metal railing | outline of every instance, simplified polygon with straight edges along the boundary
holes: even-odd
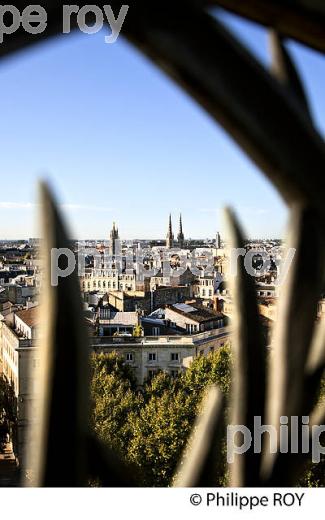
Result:
[[[295,259],[280,298],[279,316],[275,328],[271,363],[267,363],[258,316],[255,287],[239,259],[239,273],[234,282],[236,317],[235,363],[231,401],[231,422],[252,429],[254,417],[259,415],[266,424],[278,425],[280,416],[309,415],[311,423],[317,425],[325,421],[325,409],[314,406],[325,363],[324,357],[325,325],[315,329],[314,325],[317,302],[324,282],[325,151],[323,139],[316,130],[301,81],[283,42],[283,37],[292,37],[325,52],[325,8],[314,0],[303,3],[296,1],[256,0],[252,2],[188,0],[146,2],[138,0],[130,8],[123,27],[126,38],[148,56],[190,94],[232,137],[269,178],[287,203],[291,212],[288,246],[296,248]],[[86,485],[89,476],[99,477],[104,485],[123,486],[134,484],[132,477],[114,453],[108,452],[88,432],[88,345],[83,323],[77,275],[60,280],[58,287],[45,284],[42,312],[44,327],[42,350],[42,401],[39,427],[33,431],[35,449],[31,457],[36,486],[69,486]],[[217,389],[212,389],[205,405],[205,410],[175,485],[188,486],[213,486],[215,463],[224,433],[224,403]],[[308,458],[307,454],[268,453],[263,447],[261,454],[249,450],[236,458],[231,467],[231,486],[291,485],[296,483]],[[274,28],[271,32],[272,70],[267,71],[205,8],[219,5]],[[47,187],[42,186],[44,241],[42,245],[47,274],[50,272],[50,250],[54,247],[69,247],[66,230],[56,203]],[[57,34],[61,26],[62,1],[50,0],[42,2],[48,13],[47,31],[33,37],[33,41]],[[0,46],[1,56],[29,45],[31,39],[22,29]],[[244,247],[244,236],[233,213],[227,212],[233,247]],[[61,443],[63,438],[70,447],[62,472]],[[114,0],[111,8],[119,10],[120,4]]]

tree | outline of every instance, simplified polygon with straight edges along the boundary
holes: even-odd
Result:
[[[228,394],[230,383],[231,355],[229,347],[225,346],[205,357],[196,358],[187,371],[174,379],[162,371],[146,383],[141,392],[137,388],[132,369],[125,365],[123,359],[115,353],[106,355],[95,355],[92,362],[92,421],[93,429],[102,441],[112,448],[117,449],[125,460],[134,464],[139,470],[142,486],[165,486],[169,485],[187,441],[195,419],[200,410],[200,405],[204,391],[211,384],[217,384],[223,393]],[[216,473],[216,486],[225,478],[225,457],[223,451],[220,455],[220,467]]]
[[[13,387],[6,377],[0,374],[0,421],[4,419],[13,423],[16,419],[16,400]]]
[[[200,356],[194,359],[188,370],[182,375],[184,388],[188,391],[202,392],[203,389],[212,384],[217,384],[224,394],[228,394],[230,386],[231,376],[231,354],[229,345],[226,345],[221,347],[217,350],[208,354],[207,356]]]
[[[325,487],[325,456],[321,454],[319,463],[311,462],[307,464],[306,470],[299,482],[300,485],[304,487]],[[318,406],[324,406],[325,402],[325,376],[323,376],[321,383],[318,400]],[[323,432],[320,437],[320,442],[323,447],[325,444],[325,436]]]
[[[115,375],[119,380],[125,381],[129,383],[131,388],[134,389],[136,388],[137,384],[134,372],[130,366],[125,363],[123,358],[115,352],[106,354],[102,353],[98,354],[93,354],[91,358],[91,368],[92,376],[97,376],[100,372],[104,375]]]
[[[195,359],[187,371],[175,379],[170,378],[166,373],[161,373],[154,377],[152,381],[145,386],[145,405],[141,410],[133,426],[133,437],[131,438],[127,455],[130,460],[142,469],[144,478],[144,484],[150,486],[165,486],[170,484],[178,462],[184,449],[196,417],[199,412],[204,390],[211,384],[217,384],[223,393],[228,393],[230,382],[231,356],[229,347],[225,346],[205,357],[201,356]],[[219,469],[224,477],[225,467],[225,451],[219,455],[222,459]],[[216,468],[216,480],[218,477],[218,472]]]
[[[146,403],[154,396],[158,397],[162,396],[165,391],[174,392],[177,386],[176,378],[171,378],[167,372],[162,371],[158,371],[155,376],[147,380],[144,384],[143,395]]]
[[[133,435],[130,441],[127,452],[127,458],[141,469],[143,477],[143,486],[165,486],[169,485],[192,427],[195,416],[195,409],[192,398],[179,391],[175,394],[168,389],[158,396],[153,395],[141,410],[139,415],[135,417],[132,426]]]
[[[11,433],[11,431],[15,432],[16,418],[17,417],[16,410],[16,399],[13,387],[9,381],[4,376],[0,375],[0,442],[5,440],[6,434]]]
[[[93,429],[100,439],[111,448],[116,449],[123,453],[126,448],[130,434],[129,415],[138,413],[143,400],[141,393],[135,392],[136,382],[132,369],[125,365],[123,359],[115,353],[110,354],[104,354],[94,355],[92,359],[92,372],[91,387],[92,407],[91,422]]]

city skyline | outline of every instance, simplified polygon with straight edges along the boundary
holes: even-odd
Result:
[[[3,140],[2,170],[3,177],[0,201],[0,239],[16,239],[37,236],[37,178],[49,178],[61,204],[73,237],[81,239],[87,237],[106,237],[112,220],[119,221],[122,236],[129,239],[164,238],[166,231],[165,214],[182,212],[185,236],[199,238],[213,237],[217,229],[223,232],[221,208],[230,204],[239,215],[249,237],[282,237],[285,229],[287,209],[275,190],[256,167],[248,160],[231,140],[203,111],[168,78],[120,37],[114,45],[103,45],[101,34],[85,35],[78,32],[68,37],[61,37],[22,53],[17,57],[4,61],[0,69],[3,88],[2,108],[2,123],[6,131]],[[320,131],[325,129],[325,102],[321,92],[325,68],[320,55],[297,44],[290,44],[290,49],[302,75]],[[244,22],[229,15],[221,16],[264,63],[268,63],[266,31],[252,23]],[[15,109],[8,103],[7,99],[15,99]],[[24,78],[24,91],[20,88]]]
[[[204,241],[216,241],[216,236],[218,236],[221,241],[220,231],[216,229],[213,236],[207,236],[199,237],[187,235],[184,231],[184,222],[180,212],[174,222],[173,218],[173,214],[170,212],[168,216],[168,225],[166,225],[167,235],[165,232],[165,236],[158,237],[144,237],[146,238],[137,237],[129,238],[128,236],[120,235],[118,229],[118,222],[113,220],[111,223],[111,228],[107,231],[106,236],[86,236],[81,238],[71,237],[72,240],[81,241],[85,240],[94,241],[104,241],[109,242],[113,240],[119,240],[122,242],[126,242],[131,241],[136,242],[137,240],[146,242],[152,240],[157,242],[161,241],[165,242],[170,231],[170,225],[172,225],[172,241],[176,247],[180,239],[183,241],[191,241],[195,240]],[[33,240],[39,240],[41,237],[26,237],[20,238],[9,238],[11,237],[4,238],[0,237],[0,243],[13,242],[27,242]],[[248,237],[248,240],[278,240],[280,237],[272,236],[267,236],[261,237]],[[112,234],[115,229],[116,226],[117,237]],[[182,237],[179,237],[180,233],[182,233]]]

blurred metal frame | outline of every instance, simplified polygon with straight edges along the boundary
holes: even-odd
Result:
[[[236,2],[229,0],[212,1],[188,0],[146,2],[139,0],[131,3],[121,33],[180,85],[232,136],[235,141],[269,178],[292,210],[289,244],[296,248],[296,258],[284,291],[275,333],[275,352],[271,365],[267,364],[261,341],[253,283],[241,264],[234,286],[237,310],[237,339],[235,343],[236,359],[232,397],[233,423],[251,426],[254,415],[258,414],[270,424],[276,424],[280,415],[301,415],[307,413],[317,422],[325,419],[324,410],[313,409],[324,366],[324,326],[315,328],[314,321],[317,301],[324,281],[325,151],[324,143],[314,124],[302,83],[282,40],[291,37],[321,51],[325,50],[324,5],[318,0],[282,0]],[[69,281],[61,280],[56,290],[46,281],[42,320],[47,323],[42,349],[44,353],[43,412],[35,456],[35,485],[86,485],[91,457],[86,457],[89,436],[86,425],[87,407],[87,361],[85,355],[87,340],[83,325],[76,272]],[[265,446],[258,456],[250,451],[236,459],[231,469],[231,485],[290,485],[296,483],[306,459],[300,455],[268,454]],[[188,463],[184,472],[177,480],[177,485],[213,485],[213,450],[218,448],[221,433],[217,422],[208,414],[221,414],[222,402],[213,389],[204,420],[200,422],[192,453],[187,453]],[[207,9],[214,6],[228,8],[233,12],[264,24],[271,29],[272,70],[266,70]],[[0,49],[0,56],[5,56],[51,36],[58,36],[62,29],[62,2],[50,1],[42,2],[48,13],[48,30],[37,36],[30,36],[21,29],[6,38]],[[50,248],[67,244],[67,234],[51,193],[43,187],[44,252],[49,273]],[[132,485],[129,470],[108,453],[104,466],[111,477],[106,483]],[[61,416],[66,420],[64,432],[73,452],[63,478],[60,455],[62,438]],[[228,215],[234,247],[241,247],[245,238],[233,214]],[[312,255],[306,246],[306,233],[311,234],[315,248]],[[69,373],[73,395],[66,399]],[[109,3],[117,13],[122,3],[114,0]],[[97,470],[104,478],[103,462],[98,460]],[[16,2],[22,10],[26,2]],[[307,278],[301,285],[301,273]],[[201,459],[201,470],[196,464]],[[77,2],[80,7],[87,2]]]

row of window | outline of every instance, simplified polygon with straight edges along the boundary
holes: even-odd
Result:
[[[157,361],[158,357],[156,352],[148,352],[148,361]],[[179,361],[179,353],[177,352],[172,352],[170,355],[170,360],[173,361]],[[127,353],[126,353],[125,357],[126,361],[134,361],[134,354],[131,352]]]
[[[200,280],[200,285],[202,286],[206,285],[204,286],[207,286],[213,285],[213,280]]]
[[[186,327],[186,331],[189,333],[197,332],[199,330],[199,326],[195,324],[188,324],[187,322]]]
[[[202,289],[201,292],[202,297],[212,297],[213,295],[213,289],[209,289],[209,290]]]
[[[107,286],[105,281],[102,282],[102,285],[100,280],[99,282],[98,280],[98,286],[96,281],[93,281],[92,283],[92,287],[95,288],[102,288],[100,287],[107,288],[105,287],[110,288],[116,289],[116,285],[115,282],[107,282]],[[82,282],[82,286],[84,290],[86,287],[86,285],[88,289],[91,289],[91,282]]]
[[[106,281],[100,282],[102,281],[95,282],[97,281],[92,281],[92,285],[91,282],[82,282],[82,287],[84,291],[86,288],[91,289],[91,285],[93,289],[100,288],[104,288],[113,289],[117,288],[117,284],[113,281],[112,284],[109,280],[106,284]],[[132,290],[132,286],[126,283],[124,284],[120,283],[118,287],[122,290]]]
[[[114,278],[120,277],[118,278],[122,281],[131,281],[135,280],[135,275],[131,275],[121,274],[113,272],[114,273],[110,273],[100,272],[102,273],[92,274],[87,274],[87,272],[84,276],[85,279],[91,279],[101,277],[101,278],[105,277]]]
[[[95,277],[108,277],[115,278],[119,275],[117,274],[119,273],[113,272],[108,273],[103,272],[95,274],[93,273],[87,273],[83,276],[87,279],[91,279]]]

